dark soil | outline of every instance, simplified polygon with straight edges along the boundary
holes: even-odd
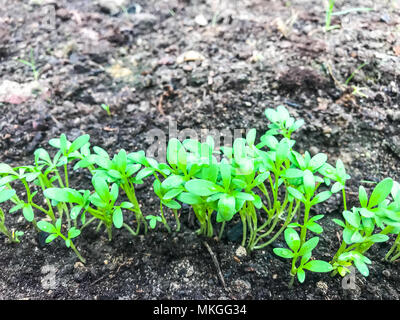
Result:
[[[356,204],[358,187],[362,180],[378,181],[388,175],[398,181],[400,177],[400,116],[399,101],[400,9],[397,1],[375,1],[365,0],[337,1],[337,10],[359,7],[373,7],[375,11],[336,16],[333,22],[342,28],[324,33],[324,8],[320,0],[286,1],[247,0],[167,1],[139,0],[129,3],[126,12],[109,12],[95,1],[21,1],[1,0],[0,12],[0,161],[15,165],[32,163],[34,150],[39,147],[50,148],[47,141],[65,132],[70,140],[82,134],[90,133],[92,145],[98,145],[112,153],[122,148],[131,151],[149,148],[145,138],[149,130],[158,128],[168,133],[170,120],[178,121],[178,129],[245,129],[254,127],[261,132],[267,130],[264,108],[285,105],[294,117],[304,118],[306,125],[296,137],[298,151],[326,152],[331,164],[341,157],[351,177],[348,194],[350,205]],[[367,254],[373,261],[368,279],[356,274],[356,289],[342,289],[341,277],[309,273],[304,284],[288,289],[289,264],[272,253],[271,246],[242,258],[235,257],[239,244],[228,239],[218,242],[213,239],[206,240],[218,259],[228,289],[222,286],[210,254],[188,219],[190,213],[183,213],[183,231],[169,234],[161,228],[133,239],[125,230],[116,231],[112,242],[107,241],[105,233],[96,233],[92,226],[76,242],[88,264],[82,266],[72,251],[58,241],[40,248],[36,233],[19,214],[7,215],[7,225],[25,232],[20,244],[14,245],[1,236],[0,275],[0,299],[362,299],[399,299],[399,266],[381,261],[391,244],[375,245]],[[313,256],[328,261],[339,247],[339,228],[330,220],[341,213],[341,198],[335,197],[317,210],[327,216],[321,221],[325,231]],[[137,193],[146,215],[156,212],[158,203],[151,190],[150,180]],[[356,73],[350,84],[363,88],[367,97],[354,96],[344,85],[347,78],[363,63],[369,63]],[[39,73],[39,87],[35,85],[32,70],[16,58],[28,59],[32,48]],[[190,50],[200,53],[204,59],[178,63],[177,58]],[[10,81],[37,89],[35,94],[21,92],[20,88],[10,90]],[[56,289],[46,289],[42,282],[50,273],[55,275]],[[75,173],[76,184],[88,184],[88,176],[84,173]],[[206,26],[199,25],[194,18],[201,13],[208,20]],[[103,102],[111,106],[111,118],[99,107]],[[48,26],[43,21],[53,13],[56,19]]]

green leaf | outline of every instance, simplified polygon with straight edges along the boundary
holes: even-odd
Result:
[[[226,196],[228,197],[221,198],[218,202],[218,207],[217,222],[228,221],[230,221],[236,212],[235,207],[235,197],[233,196]]]
[[[122,202],[120,205],[120,207],[124,209],[128,209],[134,207],[134,205],[132,203],[128,202]]]
[[[304,243],[301,247],[300,252],[299,250],[299,255],[301,255],[301,256],[311,252],[317,245],[319,241],[319,238],[317,237],[313,237]]]
[[[183,177],[179,175],[171,175],[162,182],[161,186],[164,190],[168,190],[174,188],[176,188],[182,185],[185,181]]]
[[[110,200],[110,196],[109,187],[105,179],[102,177],[95,175],[92,179],[92,183],[96,192],[101,199],[106,202],[107,202]]]
[[[46,239],[45,242],[46,244],[51,242],[56,239],[59,235],[55,233],[52,233],[54,234],[50,234]]]
[[[136,176],[137,181],[138,180],[141,180],[153,174],[155,170],[156,169],[150,168],[142,168],[144,169],[140,170]]]
[[[181,205],[177,202],[173,200],[168,200],[164,201],[163,199],[162,203],[166,206],[172,209],[176,209],[177,210],[181,208]]]
[[[389,240],[389,237],[387,235],[381,234],[375,234],[369,237],[367,237],[366,241],[368,241],[376,243],[381,242],[385,242]]]
[[[341,184],[343,183],[337,182],[336,182],[332,185],[331,190],[331,192],[334,193],[336,193],[342,190],[345,187]]]
[[[25,218],[28,222],[32,222],[34,218],[34,214],[33,209],[31,205],[24,205],[23,210],[23,214]]]
[[[174,198],[182,192],[184,191],[183,188],[173,188],[175,189],[171,189],[164,194],[163,199],[163,200],[167,200],[172,199]]]
[[[180,141],[175,138],[173,138],[169,140],[169,141],[167,149],[167,160],[169,164],[176,167],[178,164],[178,151],[181,149],[182,145]]]
[[[337,219],[332,219],[333,222],[344,228],[346,227],[345,223],[341,220]]]
[[[367,218],[371,218],[375,216],[375,213],[365,208],[361,208],[360,207],[359,212],[361,215],[362,216]]]
[[[377,185],[374,189],[370,197],[368,205],[368,208],[371,208],[379,204],[385,200],[390,193],[393,185],[393,180],[390,178],[386,178],[377,184]]]
[[[0,203],[2,203],[8,200],[14,196],[16,192],[15,190],[11,189],[4,189],[0,191]]]
[[[305,266],[304,264],[303,268],[313,272],[329,272],[333,270],[333,267],[327,262],[319,260],[311,260],[313,261],[309,261]]]
[[[46,221],[41,221],[37,222],[37,227],[42,231],[49,233],[57,233],[57,231],[56,227],[52,224]]]
[[[223,185],[226,190],[229,188],[231,181],[231,166],[227,163],[221,162],[220,167],[220,171]]]
[[[118,229],[122,227],[123,223],[123,217],[122,210],[119,208],[118,208],[114,210],[113,215],[112,217],[114,226]]]
[[[359,200],[362,207],[365,208],[367,207],[368,200],[368,196],[366,191],[364,187],[362,186],[360,186],[359,189]]]
[[[185,203],[191,205],[199,204],[203,202],[202,198],[198,196],[191,193],[185,192],[183,192],[178,195],[177,200],[182,201],[180,202]]]
[[[360,273],[365,277],[367,277],[369,275],[369,271],[368,267],[365,263],[360,260],[354,260],[354,264]]]
[[[54,200],[58,202],[64,202],[82,204],[83,198],[81,194],[77,191],[73,189],[69,188],[49,188],[44,191],[44,196],[52,200]]]
[[[262,173],[258,175],[257,176],[254,180],[254,185],[257,186],[262,183],[270,176],[270,172],[266,172]],[[233,179],[236,180],[238,179]]]
[[[300,238],[298,234],[295,230],[291,228],[287,228],[284,233],[284,237],[286,242],[290,249],[292,249],[293,252],[297,252],[300,246],[301,240],[300,242]]]
[[[78,150],[89,142],[90,136],[87,134],[79,137],[75,140],[74,140],[69,148],[68,153],[70,153],[74,152]]]
[[[116,164],[119,172],[125,172],[127,167],[127,155],[126,150],[123,149],[122,148],[114,158]],[[131,174],[138,171],[140,167],[140,165],[136,164],[134,166],[135,170]]]
[[[305,280],[305,275],[306,277],[304,270],[301,268],[300,267],[297,271],[297,277],[300,283],[303,283]]]
[[[319,234],[323,232],[323,228],[318,224],[314,222],[312,223],[307,224],[307,229],[317,234]]]
[[[279,121],[279,117],[277,113],[274,109],[269,108],[265,110],[265,114],[269,121],[273,123],[277,122]]]
[[[13,171],[12,167],[7,164],[3,163],[0,163],[0,174],[9,174],[14,175],[16,174],[14,170]]]
[[[237,192],[239,193],[234,193],[234,197],[237,199],[239,199],[247,201],[253,201],[255,200],[254,196],[248,193],[242,192]]]
[[[277,256],[284,258],[292,258],[294,257],[294,253],[290,250],[285,248],[274,248],[273,251]]]
[[[313,196],[315,189],[315,179],[311,171],[307,169],[307,170],[304,171],[303,181],[305,192],[308,198],[310,198]]]
[[[209,196],[215,193],[224,191],[223,189],[214,183],[210,181],[199,179],[194,179],[187,182],[186,182],[185,186],[186,190],[195,195],[202,196]]]
[[[78,205],[79,206],[74,206],[71,210],[70,215],[71,219],[76,219],[79,214],[81,211],[83,207]]]
[[[71,239],[78,237],[81,234],[80,230],[74,227],[71,227],[68,231],[68,238]]]
[[[290,151],[290,147],[288,142],[287,139],[282,139],[279,143],[277,147],[276,154],[276,161],[278,166],[279,166],[288,158]]]
[[[285,170],[282,175],[287,178],[291,179],[292,178],[302,178],[304,174],[305,173],[301,170],[294,168],[290,168],[286,170]]]
[[[327,155],[322,153],[318,153],[313,157],[311,159],[308,165],[308,167],[311,169],[309,170],[315,171],[317,170],[325,164],[327,160]]]
[[[250,129],[247,134],[246,137],[247,144],[250,146],[253,146],[255,141],[256,135],[256,129],[252,128],[254,129]]]
[[[331,197],[332,193],[333,192],[328,191],[324,191],[322,192],[317,194],[313,199],[311,203],[311,205],[314,205],[325,201]]]
[[[344,211],[343,214],[343,216],[347,222],[351,225],[356,228],[359,228],[361,220],[359,215],[356,211],[350,212],[352,211]]]
[[[346,180],[347,177],[345,168],[343,163],[339,158],[336,163],[336,171],[342,182]]]
[[[288,190],[291,195],[295,198],[303,202],[305,202],[305,198],[303,194],[299,191],[298,190],[293,188],[294,187],[288,187]]]

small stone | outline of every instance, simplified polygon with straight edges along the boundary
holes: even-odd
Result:
[[[319,153],[319,149],[317,147],[313,146],[311,146],[309,150],[311,155],[312,156],[313,156]]]
[[[206,26],[208,23],[207,19],[203,16],[205,15],[200,14],[195,17],[195,21],[198,25],[202,26]]]
[[[176,62],[179,64],[189,61],[194,61],[201,60],[201,61],[205,60],[205,57],[203,55],[196,51],[191,50],[186,52],[185,52],[179,56],[177,58]]]
[[[106,12],[112,15],[116,15],[122,11],[122,8],[127,7],[129,4],[129,0],[98,0],[98,3],[101,9]]]
[[[233,291],[234,291],[241,294],[248,294],[251,289],[251,285],[248,281],[240,279],[237,280],[236,280],[232,283],[232,287]]]
[[[317,289],[316,292],[322,294],[322,295],[326,295],[328,291],[328,286],[325,282],[321,281],[319,281],[318,283],[317,281],[316,287],[317,285]]]
[[[242,258],[247,256],[247,252],[245,248],[243,246],[239,246],[236,251],[235,254],[237,257]]]
[[[386,269],[382,271],[382,274],[387,278],[389,278],[391,275],[390,271]]]

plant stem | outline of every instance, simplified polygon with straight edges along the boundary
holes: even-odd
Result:
[[[81,255],[71,240],[70,245],[71,247],[81,262],[85,264],[86,263],[86,259],[81,256]]]
[[[222,238],[223,233],[224,231],[226,222],[224,221],[223,220],[222,225],[218,236],[218,240],[221,240]]]
[[[169,234],[171,231],[171,230],[165,218],[163,208],[162,202],[160,200],[160,208],[161,218],[164,225],[168,232]]]
[[[177,227],[176,228],[176,232],[179,232],[181,227],[180,221],[178,213],[176,209],[173,209],[174,214],[176,222]]]

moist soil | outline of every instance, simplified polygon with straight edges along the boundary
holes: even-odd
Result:
[[[400,24],[399,4],[395,1],[337,1],[337,10],[369,6],[373,11],[335,16],[332,23],[341,27],[324,33],[324,8],[320,1],[211,0],[203,1],[127,1],[123,10],[100,1],[20,1],[2,0],[0,11],[0,161],[14,166],[33,163],[33,150],[42,147],[52,150],[47,141],[64,133],[72,140],[82,134],[91,134],[91,144],[101,146],[111,154],[123,148],[129,151],[146,150],[153,143],[146,140],[146,134],[153,129],[160,129],[168,135],[170,122],[175,121],[178,129],[257,129],[259,133],[266,131],[268,123],[264,115],[265,108],[285,105],[293,116],[305,119],[305,125],[295,137],[297,150],[327,153],[330,164],[341,158],[351,176],[348,186],[349,206],[357,204],[358,186],[365,180],[377,182],[388,176],[398,181],[400,174],[399,86]],[[46,245],[19,213],[7,214],[7,226],[26,232],[18,244],[11,244],[1,235],[0,274],[0,299],[322,299],[399,299],[399,264],[382,261],[392,242],[374,245],[367,255],[373,261],[367,279],[356,272],[356,287],[344,290],[341,278],[323,274],[308,273],[305,283],[288,289],[289,263],[273,254],[272,248],[285,245],[281,237],[270,246],[246,256],[236,256],[239,245],[236,220],[227,225],[227,236],[220,240],[198,238],[192,212],[184,209],[181,213],[182,231],[169,234],[160,226],[146,235],[133,237],[123,229],[114,231],[113,241],[109,242],[103,229],[98,233],[92,225],[75,242],[87,262],[84,266],[73,253],[57,240]],[[316,208],[313,214],[325,214],[320,243],[313,253],[316,258],[329,261],[340,245],[340,228],[331,221],[343,211],[341,200],[337,195]],[[158,201],[151,190],[152,181],[138,187],[137,195],[145,214],[158,214]],[[85,171],[77,171],[71,179],[76,187],[89,186],[90,178]],[[31,51],[39,73],[37,83],[30,67],[17,60],[30,58]],[[222,284],[216,266],[203,241],[208,244],[217,259],[226,287]],[[103,102],[111,106],[111,117],[100,106]],[[347,84],[345,79],[366,62]],[[364,95],[353,94],[352,86],[357,86]],[[49,287],[48,281],[53,275],[56,283]],[[371,184],[363,183],[370,190]]]

